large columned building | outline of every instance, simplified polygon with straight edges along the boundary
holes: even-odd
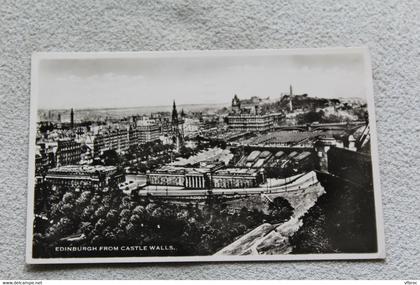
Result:
[[[202,189],[209,188],[210,184],[209,186],[208,180],[209,181],[208,177],[208,173],[204,173],[196,171],[192,171],[188,172],[185,176],[185,187],[188,188],[197,188]]]
[[[186,190],[191,189],[202,189],[225,188],[243,188],[256,187],[260,184],[265,182],[265,177],[263,171],[259,169],[235,168],[230,168],[224,169],[222,164],[213,164],[195,168],[190,167],[168,166],[170,165],[164,166],[147,174],[147,184],[159,186],[173,186],[184,187]]]

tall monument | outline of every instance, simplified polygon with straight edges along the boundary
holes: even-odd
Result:
[[[73,108],[71,108],[70,115],[70,124],[72,130],[74,127],[74,112]]]
[[[289,102],[289,107],[291,113],[293,110],[292,99],[293,101],[293,92],[292,85],[290,85],[290,92],[289,97],[290,95],[289,99],[290,97]]]
[[[179,118],[176,106],[175,99],[173,102],[172,116],[171,125],[171,129],[172,141],[175,145],[176,147],[176,151],[180,152],[179,151],[184,141],[183,130],[183,118]]]

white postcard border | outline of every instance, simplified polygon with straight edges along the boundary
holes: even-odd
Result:
[[[385,259],[385,246],[383,216],[379,174],[379,163],[373,89],[371,60],[369,50],[365,47],[338,47],[336,48],[316,48],[282,49],[231,50],[208,50],[156,51],[126,52],[37,52],[32,54],[31,76],[30,115],[28,164],[28,184],[26,228],[26,255],[25,260],[27,264],[64,264],[87,263],[141,263],[182,262],[223,262],[246,261],[271,261],[350,260]],[[358,53],[363,55],[365,76],[366,94],[370,127],[371,147],[371,153],[373,176],[377,239],[377,252],[373,253],[301,254],[233,256],[235,255],[215,256],[144,257],[111,257],[89,258],[32,258],[32,252],[34,209],[35,163],[35,148],[38,92],[39,74],[39,62],[44,59],[65,59],[133,58],[192,57],[230,56],[297,55],[309,54],[313,55],[342,54],[350,53]]]

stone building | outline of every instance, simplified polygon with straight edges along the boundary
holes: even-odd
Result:
[[[183,167],[164,166],[158,169],[157,169],[152,172],[147,173],[147,184],[153,185],[172,186],[185,186],[185,177],[186,171]]]
[[[232,114],[227,117],[227,123],[230,130],[237,131],[266,131],[273,127],[275,117],[270,114],[263,115],[241,114],[236,115]]]
[[[161,127],[157,124],[148,122],[143,124],[131,126],[125,126],[122,128],[118,128],[106,130],[103,130],[95,136],[93,146],[95,158],[100,155],[105,151],[108,150],[114,150],[120,153],[126,152],[130,147],[137,146],[144,143],[158,140],[160,136],[161,132]]]
[[[130,135],[129,130],[125,129],[115,129],[113,130],[107,130],[97,135],[94,139],[94,156],[96,157],[100,155],[107,150],[114,150],[120,153],[127,151],[130,145],[130,139],[129,141]]]
[[[151,185],[170,186],[177,186],[184,187],[187,189],[201,189],[224,188],[237,188],[256,187],[260,184],[265,182],[265,177],[262,170],[241,168],[231,168],[223,169],[224,164],[220,162],[205,162],[207,161],[199,163],[201,164],[197,167],[164,166],[147,174],[147,184]]]
[[[147,124],[149,125],[137,126],[136,130],[138,134],[137,142],[141,144],[143,143],[150,142],[158,140],[161,134],[161,129],[159,125],[155,124]]]
[[[220,165],[215,165],[217,166],[192,168],[186,167],[165,166],[147,174],[147,184],[152,185],[185,187],[187,189],[201,189],[224,188],[241,188],[256,187],[260,184],[265,182],[265,177],[263,171],[255,169],[235,168],[220,169]]]
[[[250,107],[242,108],[241,101],[236,94],[232,100],[231,113],[227,117],[227,123],[230,130],[237,131],[264,131],[268,130],[273,127],[275,120],[275,116],[272,114],[261,114],[259,102],[256,103]]]
[[[215,172],[212,176],[212,182],[214,188],[243,188],[258,187],[258,185],[266,181],[263,171],[255,169],[239,168],[228,168],[226,169],[222,169]]]
[[[50,183],[53,191],[58,187],[69,187],[77,191],[84,189],[91,189],[103,191],[107,191],[110,184],[117,184],[124,181],[124,177],[122,173],[119,172],[115,166],[108,166],[96,165],[92,166],[84,165],[68,165],[50,169],[45,177],[46,182]]]
[[[188,188],[201,189],[205,189],[210,187],[209,179],[208,175],[211,173],[198,170],[191,170],[186,173],[185,178],[185,187]]]
[[[57,141],[57,153],[56,151],[57,166],[62,166],[74,164],[78,164],[80,162],[81,158],[82,147],[81,144],[71,139],[61,139]]]

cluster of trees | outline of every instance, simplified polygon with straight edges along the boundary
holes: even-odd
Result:
[[[367,105],[365,104],[358,106],[354,107],[345,103],[342,105],[336,113],[327,114],[322,110],[318,111],[318,112],[313,109],[303,114],[299,114],[297,117],[298,124],[304,124],[316,122],[324,123],[345,122],[350,120],[350,118],[356,119],[360,121],[367,121],[368,117]]]
[[[330,177],[322,183],[326,189],[326,193],[319,198],[316,203],[303,217],[303,226],[292,237],[290,241],[294,248],[293,253],[335,253],[340,252],[347,253],[370,252],[375,252],[377,248],[376,237],[376,230],[373,189],[369,185],[357,186],[334,177]]]
[[[351,112],[346,112],[346,115],[337,113],[338,114],[329,114],[327,115],[321,110],[317,112],[315,111],[310,111],[303,114],[299,114],[296,118],[298,124],[307,124],[315,122],[326,123],[346,122],[350,120],[350,115],[353,119],[355,117],[359,120],[364,121],[367,117],[367,110],[361,108],[351,109]]]
[[[293,109],[301,109],[308,112],[297,116],[297,124],[304,124],[316,122],[328,123],[333,122],[341,122],[346,121],[351,117],[355,117],[359,120],[367,120],[367,107],[365,103],[359,106],[353,106],[345,102],[343,103],[338,99],[331,99],[310,97],[305,94],[302,95],[295,95],[292,99]],[[290,96],[284,96],[280,101],[272,103],[268,103],[261,106],[262,112],[272,113],[275,112],[284,112],[290,109],[289,108]],[[318,108],[323,108],[329,106],[336,106],[339,112],[336,114],[326,114],[322,111],[314,111]]]
[[[177,204],[164,201],[152,201],[133,196],[127,196],[116,190],[105,193],[87,190],[79,193],[67,188],[58,189],[50,195],[48,216],[49,222],[46,228],[35,228],[34,243],[34,254],[41,257],[48,257],[56,254],[51,249],[58,245],[75,245],[74,241],[70,242],[68,236],[77,237],[77,245],[125,245],[170,244],[176,246],[178,255],[205,255],[212,254],[248,231],[266,221],[275,223],[289,218],[292,211],[291,207],[283,202],[270,206],[270,211],[268,215],[256,209],[251,210],[244,208],[240,211],[234,211],[224,206],[223,201],[213,198],[203,204]]]
[[[122,168],[127,167],[131,167],[138,172],[144,173],[148,170],[156,168],[170,161],[172,153],[173,147],[172,145],[166,145],[158,140],[153,142],[149,142],[136,146],[131,146],[127,152],[123,155],[119,154],[114,150],[109,150],[104,152],[100,158],[100,160],[93,162],[98,164],[118,166]]]
[[[196,154],[197,152],[197,151],[189,147],[182,145],[184,146],[181,146],[179,151],[179,155],[184,158],[189,158],[191,156]]]
[[[108,164],[111,165],[120,165],[123,167],[131,167],[136,171],[140,173],[144,173],[148,170],[152,170],[172,161],[178,157],[188,158],[209,147],[219,146],[219,144],[213,143],[204,143],[199,140],[195,148],[188,147],[184,145],[180,147],[179,152],[174,152],[174,145],[164,145],[161,141],[149,142],[145,144],[134,147],[130,147],[129,151],[123,156],[116,157],[119,154],[113,153],[110,157],[109,153],[103,153],[108,157],[103,159],[104,163],[119,163],[117,164]],[[224,148],[226,147],[226,143],[224,143]],[[131,162],[135,159],[135,163]]]
[[[161,155],[168,152],[173,150],[173,146],[171,145],[164,144],[159,140],[155,140],[157,141],[149,142],[136,146],[131,146],[129,150],[125,155],[125,159],[127,160],[131,160],[137,158],[141,160],[146,160],[153,156],[160,155]]]

